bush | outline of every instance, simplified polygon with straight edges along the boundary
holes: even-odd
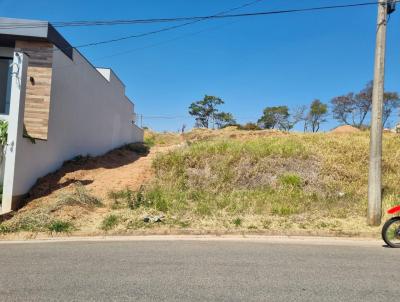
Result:
[[[106,216],[102,222],[101,227],[102,230],[107,231],[108,231],[114,228],[118,225],[119,221],[119,217],[115,215],[111,214],[107,216]]]
[[[257,124],[253,123],[248,123],[243,125],[239,125],[239,127],[237,127],[241,130],[250,131],[262,130]]]
[[[57,208],[68,205],[70,206],[93,207],[97,207],[102,205],[102,203],[100,199],[90,194],[87,190],[81,183],[76,183],[74,189],[73,193],[68,193],[62,194],[57,202],[56,208]]]
[[[149,135],[145,137],[144,140],[144,144],[150,147],[152,147],[156,145],[156,139],[154,135]]]
[[[52,233],[70,233],[74,228],[73,224],[71,222],[59,220],[54,220],[56,221],[51,222],[49,226],[48,225],[48,230]]]
[[[132,210],[136,209],[145,204],[144,188],[140,186],[140,189],[136,192],[133,191],[128,188],[124,189],[126,190],[116,191],[110,192],[108,195],[109,198],[113,199],[114,203],[112,207],[115,209],[127,207]]]
[[[11,231],[7,226],[0,224],[0,234],[5,234],[11,232]]]

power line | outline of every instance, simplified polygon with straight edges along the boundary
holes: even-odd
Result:
[[[185,23],[173,26],[162,28],[158,30],[151,31],[139,34],[126,36],[118,38],[106,40],[84,44],[76,46],[74,48],[82,48],[117,42],[134,38],[139,38],[156,34],[176,29],[200,22],[206,20],[225,18],[238,18],[243,17],[262,16],[293,13],[306,12],[348,8],[363,7],[367,6],[376,5],[380,2],[367,2],[354,4],[350,4],[329,6],[324,6],[308,8],[297,9],[279,10],[272,11],[251,13],[233,14],[228,14],[228,13],[248,6],[264,0],[257,0],[243,5],[211,16],[201,17],[195,17],[196,19],[190,22]],[[396,0],[395,3],[400,2],[400,0]]]
[[[266,0],[255,0],[250,2],[244,3],[244,4],[237,7],[232,8],[218,13],[215,15],[221,15],[234,11],[250,6]],[[185,26],[188,25],[202,21],[202,20],[198,21],[195,21],[184,24],[181,26]],[[78,64],[70,64],[65,66],[59,67],[57,68],[64,68],[72,66],[76,66]],[[86,47],[90,45],[85,45],[87,46],[76,46],[72,48],[75,48]],[[109,57],[116,56],[114,55],[110,55],[112,56],[107,56],[99,59],[103,59]],[[170,30],[174,28],[164,28]],[[59,49],[54,49],[57,50]]]
[[[219,13],[215,15],[199,17],[189,17],[185,20],[194,20],[179,25],[171,26],[147,32],[112,39],[104,40],[65,48],[62,50],[67,50],[73,48],[82,48],[106,44],[112,43],[135,38],[139,38],[177,29],[183,27],[206,20],[216,19],[231,18],[262,16],[284,14],[304,12],[318,11],[349,8],[362,7],[370,6],[380,4],[376,1],[372,2],[367,2],[352,4],[348,4],[328,6],[313,7],[309,8],[293,9],[279,10],[260,12],[251,13],[233,14],[226,14],[228,13],[264,0],[257,0],[252,2],[251,2],[224,12]],[[396,0],[392,2],[395,3],[400,2],[400,0]],[[177,18],[171,19],[163,19],[166,20],[176,20]],[[132,23],[135,20],[131,20]]]
[[[236,18],[240,17],[261,16],[280,14],[296,13],[301,12],[319,11],[336,9],[351,8],[375,5],[379,4],[379,2],[369,2],[343,5],[325,6],[309,8],[297,9],[285,10],[281,10],[262,12],[253,13],[235,14],[226,14],[226,13],[254,4],[263,0],[258,0],[243,5],[239,7],[231,9],[227,11],[219,13],[215,15],[211,16],[202,17],[202,19],[196,19],[193,21],[173,26],[162,28],[158,30],[151,31],[139,34],[126,36],[118,38],[106,40],[84,44],[75,46],[74,48],[82,48],[112,43],[135,38],[139,38],[156,34],[172,30],[186,26],[206,20],[214,19],[219,18]],[[396,3],[400,1],[400,0],[396,0]]]
[[[200,34],[211,30],[215,30],[226,26],[235,23],[239,21],[233,21],[235,22],[231,22],[220,25],[207,28],[198,31],[192,32],[170,39],[151,44],[144,46],[126,50],[108,55],[100,57],[94,59],[94,61],[99,60],[103,60],[105,59],[123,55],[135,52],[141,50],[147,49],[155,47],[179,40],[184,38]]]
[[[265,15],[278,14],[300,12],[310,11],[317,10],[322,10],[344,8],[351,8],[363,6],[377,5],[380,2],[367,2],[363,3],[352,4],[342,5],[326,6],[309,8],[286,10],[281,10],[265,12],[230,15],[222,15],[224,12],[215,15],[213,16],[231,17],[231,18],[235,17],[255,15]],[[194,35],[205,31],[208,29],[192,33],[191,33],[175,38],[165,41],[153,44],[146,46],[124,51],[117,53],[97,58],[99,60],[126,54],[139,50],[150,48],[183,38],[187,36]],[[170,27],[159,30],[141,34],[140,35],[124,37],[122,39],[126,39],[153,34],[163,31],[170,30],[176,28],[175,25],[174,27]],[[114,40],[109,40],[81,45],[76,46],[75,48],[87,47],[96,45],[109,43],[117,41],[121,39],[113,39]],[[236,8],[231,9],[225,12],[233,11],[257,3],[263,0],[255,1],[243,5]],[[70,65],[58,67],[59,68],[63,68],[76,65],[75,63]],[[400,0],[395,0],[391,2],[394,3],[400,2]],[[181,26],[186,26],[188,24],[184,24]],[[198,20],[193,23],[199,22]],[[220,27],[219,25],[214,28]],[[193,24],[191,21],[189,24]]]
[[[305,12],[326,10],[370,6],[379,4],[378,1],[365,2],[352,4],[335,5],[293,9],[276,10],[259,12],[236,14],[226,14],[228,13],[254,4],[264,0],[257,0],[218,14],[205,16],[180,17],[168,18],[135,19],[117,20],[94,20],[92,21],[88,20],[76,21],[52,22],[51,24],[55,27],[73,27],[96,26],[109,26],[122,25],[143,24],[190,21],[197,22],[205,20],[213,19],[232,18],[247,17],[262,16],[276,14],[283,14]],[[4,29],[25,28],[30,28],[43,27],[47,26],[47,22],[17,23],[13,23],[1,23],[0,28]],[[400,0],[396,0],[391,3],[398,3]],[[184,24],[176,26],[185,26]]]
[[[84,21],[57,22],[51,22],[52,27],[72,27],[79,26],[77,27],[90,26],[106,26],[121,25],[144,24],[174,22],[193,21],[194,23],[216,17],[221,16],[240,9],[248,7],[266,0],[254,0],[244,4],[218,13],[210,16],[200,17],[188,17],[168,18],[146,19],[138,19],[116,20],[106,20]],[[37,22],[25,23],[24,24],[18,23],[1,23],[0,26],[1,29],[28,28],[47,27],[49,23],[45,22]]]
[[[235,21],[231,22],[207,28],[197,31],[184,34],[171,39],[166,40],[135,48],[113,53],[103,56],[92,59],[92,61],[98,61],[106,59],[124,55],[138,51],[156,47],[162,45],[192,36],[200,34],[211,30],[215,30],[226,26],[232,24],[239,22],[240,21]],[[84,64],[85,63],[73,64],[70,63],[64,66],[54,67],[52,68],[54,69],[60,69],[77,66],[78,65]]]
[[[141,34],[127,36],[114,39],[79,45],[74,48],[81,48],[111,43],[125,40],[133,38],[138,38],[147,36],[176,29],[197,23],[203,21],[208,20],[208,18],[203,18],[201,19],[195,19],[192,21],[177,25],[168,27],[162,28],[158,30],[146,32]],[[214,15],[211,16],[213,17],[219,17],[224,16],[229,13],[258,3],[263,1],[265,0],[256,0],[249,2],[239,6],[223,11],[220,12]]]
[[[134,38],[138,38],[156,34],[159,33],[172,30],[179,28],[197,23],[209,19],[204,18],[202,19],[197,19],[183,24],[167,27],[152,31],[139,34],[127,36],[119,38],[89,43],[75,46],[67,47],[60,49],[57,48],[52,51],[65,50],[76,48],[82,48],[104,44],[107,44]],[[222,16],[231,12],[253,5],[260,2],[264,1],[266,0],[254,0],[236,7],[217,13],[212,17]],[[1,25],[0,28],[1,30]]]

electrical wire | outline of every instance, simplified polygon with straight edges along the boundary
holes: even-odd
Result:
[[[74,47],[76,48],[81,48],[94,46],[116,42],[117,42],[133,38],[138,38],[156,34],[163,32],[169,31],[180,28],[197,23],[203,21],[208,20],[208,18],[203,18],[201,19],[196,19],[192,21],[177,25],[168,27],[162,28],[158,30],[146,32],[141,34],[127,36],[114,39],[96,42],[80,45]],[[218,13],[212,16],[213,17],[220,17],[224,16],[229,13],[255,4],[266,0],[256,0],[244,4]]]
[[[135,19],[119,20],[81,21],[59,22],[51,22],[52,27],[72,27],[76,26],[80,27],[87,26],[106,26],[121,25],[144,24],[160,23],[169,22],[177,22],[190,21],[197,22],[216,17],[224,15],[237,10],[245,8],[266,0],[255,0],[239,6],[218,13],[210,16],[202,17],[188,17],[170,18],[148,19]],[[37,22],[25,23],[0,23],[0,29],[30,28],[39,28],[48,26],[48,22],[44,22],[36,21]]]
[[[326,10],[336,9],[351,8],[369,6],[378,5],[381,1],[374,1],[349,4],[336,5],[313,7],[306,8],[277,10],[258,12],[235,14],[226,14],[229,12],[246,7],[262,0],[257,0],[233,9],[213,15],[203,16],[182,17],[168,18],[138,19],[114,20],[97,20],[91,21],[87,20],[79,21],[52,22],[51,25],[55,27],[73,27],[96,26],[107,26],[122,25],[143,24],[162,23],[171,22],[183,22],[187,21],[198,22],[204,20],[214,19],[231,18],[247,17],[262,16],[276,14],[282,14],[306,12]],[[0,29],[30,28],[45,27],[49,26],[47,22],[39,22],[25,23],[23,24],[14,22],[0,24]],[[397,4],[400,0],[396,0],[392,2]]]
[[[100,60],[116,56],[135,51],[140,49],[144,49],[152,47],[182,38],[183,36],[177,38],[166,41],[159,43],[154,44],[144,47],[131,50],[120,53],[110,55],[99,58],[96,60]],[[255,0],[250,2],[249,2],[233,8],[218,13],[215,15],[220,15],[234,11],[250,6],[266,0]],[[77,64],[72,63],[64,66],[56,67],[53,69],[58,69],[71,67],[76,66],[81,64],[83,63]],[[201,31],[185,35],[186,36],[200,33],[206,30]],[[61,49],[54,49],[54,51],[59,50]],[[73,47],[76,48],[80,48],[78,47]]]

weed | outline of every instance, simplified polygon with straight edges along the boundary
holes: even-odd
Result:
[[[270,229],[271,227],[273,222],[271,221],[273,220],[263,220],[262,223],[262,225],[264,229]]]
[[[54,220],[56,221],[52,221],[48,226],[48,230],[52,233],[70,233],[74,228],[73,224],[71,222],[59,220]]]
[[[144,188],[143,187],[139,187],[141,188],[136,192],[135,197],[134,199],[130,198],[128,202],[128,207],[133,210],[134,209],[138,208],[143,205],[145,204]]]
[[[232,223],[236,226],[234,227],[240,227],[242,224],[242,219],[240,218],[235,218]]]
[[[280,180],[281,185],[294,188],[301,188],[303,184],[301,177],[295,174],[289,173],[285,174],[284,174],[279,177],[279,182]]]
[[[298,211],[294,208],[290,206],[282,205],[276,205],[272,207],[272,214],[282,216],[289,216],[297,213]]]
[[[150,135],[146,137],[145,137],[144,141],[145,145],[150,146],[148,147],[152,147],[155,146],[156,142],[155,136],[150,136]]]
[[[113,214],[109,214],[111,215],[106,216],[102,222],[101,227],[102,230],[107,231],[108,231],[114,228],[118,225],[119,221],[119,217]]]
[[[7,226],[0,224],[0,234],[5,234],[11,232],[11,230]]]
[[[74,191],[70,193],[67,193],[60,195],[56,205],[56,209],[66,205],[70,206],[93,207],[98,207],[102,205],[102,203],[100,199],[90,194],[84,186],[80,183],[76,184],[75,183]]]

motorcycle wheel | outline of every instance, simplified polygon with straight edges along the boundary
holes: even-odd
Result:
[[[392,247],[393,248],[400,248],[400,217],[394,217],[390,219],[384,224],[384,225],[382,229],[382,238],[388,246]]]

